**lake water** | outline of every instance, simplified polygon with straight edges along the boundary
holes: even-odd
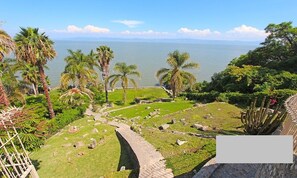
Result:
[[[248,51],[258,47],[256,43],[228,42],[209,42],[205,41],[197,42],[189,42],[185,41],[181,42],[172,42],[148,41],[144,42],[138,41],[106,41],[108,42],[100,41],[97,42],[93,41],[55,41],[55,48],[57,53],[57,57],[48,63],[49,70],[45,71],[51,80],[51,86],[54,87],[59,85],[60,76],[64,69],[65,65],[64,59],[68,54],[67,49],[71,49],[73,50],[80,49],[87,54],[91,49],[95,50],[98,46],[105,45],[109,46],[114,52],[114,58],[111,63],[111,73],[113,73],[112,68],[116,62],[125,62],[128,64],[136,64],[142,75],[141,79],[138,82],[140,86],[153,86],[159,82],[155,76],[157,70],[163,67],[168,67],[166,60],[168,53],[178,49],[181,52],[188,52],[190,55],[191,61],[196,62],[200,64],[200,68],[195,70],[190,71],[196,76],[198,81],[204,81],[202,80],[210,81],[212,75],[216,72],[222,71],[232,59],[248,52]]]

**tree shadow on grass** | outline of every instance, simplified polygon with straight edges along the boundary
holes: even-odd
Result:
[[[41,161],[39,160],[32,160],[31,158],[31,161],[37,171],[38,170],[40,169],[40,165]]]
[[[127,142],[122,138],[120,134],[116,133],[117,136],[120,143],[121,149],[120,159],[118,165],[117,171],[120,171],[121,167],[124,165],[126,170],[132,170],[132,171],[129,176],[129,178],[137,178],[139,173],[139,164],[137,159],[134,153],[131,149]]]
[[[197,172],[210,160],[215,157],[215,156],[215,155],[208,158],[202,162],[200,163],[196,166],[190,171],[174,177],[175,178],[191,178],[195,175],[194,170],[198,171]]]

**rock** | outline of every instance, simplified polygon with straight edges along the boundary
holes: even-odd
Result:
[[[160,111],[159,107],[158,109],[154,109],[155,112],[160,112]]]
[[[87,122],[92,122],[92,120],[87,120]]]
[[[150,119],[151,117],[152,116],[147,116],[143,119]]]
[[[78,156],[83,156],[84,154],[84,152],[80,152],[79,151]]]
[[[164,130],[168,129],[170,125],[168,124],[164,124],[159,127],[160,130]]]
[[[202,126],[204,127],[200,130],[203,131],[207,131],[211,130],[210,127],[206,126]]]
[[[120,171],[124,171],[125,170],[125,166],[121,166]]]
[[[97,122],[93,125],[96,126],[102,124],[98,122]]]
[[[187,142],[188,141],[183,141],[178,139],[176,142],[176,144],[180,146]]]
[[[81,141],[77,142],[73,145],[73,147],[78,148],[84,146],[84,143]]]
[[[96,114],[94,117],[94,121],[100,121],[101,119],[101,115],[97,113]]]
[[[91,142],[92,140],[91,144],[88,145],[89,150],[90,149],[94,149],[97,145],[97,141],[93,138],[91,138]]]
[[[208,114],[202,117],[205,119],[212,119],[214,117],[210,114]]]
[[[68,138],[66,137],[64,137],[64,140],[68,140]]]
[[[71,147],[73,145],[70,143],[66,143],[68,144],[63,144],[62,147]]]
[[[77,126],[70,126],[69,130],[67,131],[70,133],[74,133],[78,131],[79,130]]]
[[[192,125],[192,127],[197,129],[200,130],[203,128],[203,125],[199,124],[196,124]]]
[[[97,128],[94,128],[92,131],[92,133],[98,133],[99,132]]]
[[[175,119],[173,119],[167,124],[175,124],[176,123]]]
[[[105,133],[108,131],[105,129],[102,131]]]
[[[82,136],[84,138],[90,134],[87,133]]]
[[[187,123],[185,119],[183,118],[184,119],[180,119],[180,120],[183,125],[187,125]]]
[[[147,110],[151,108],[152,107],[147,106],[145,109]]]

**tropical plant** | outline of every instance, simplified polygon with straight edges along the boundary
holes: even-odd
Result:
[[[101,47],[97,48],[98,56],[98,60],[100,67],[102,71],[102,78],[104,82],[104,86],[105,92],[106,103],[108,103],[108,80],[107,80],[109,76],[109,69],[110,61],[114,58],[113,51],[109,48],[111,47],[105,46],[99,46]]]
[[[87,93],[82,91],[77,88],[74,88],[70,89],[65,93],[61,95],[59,99],[64,103],[66,104],[72,108],[77,107],[75,106],[80,106],[85,103],[84,100],[86,98],[90,99],[89,100],[93,99],[90,97],[92,96]]]
[[[87,84],[97,84],[97,75],[94,69],[93,69],[96,64],[95,62],[94,55],[93,51],[91,51],[89,55],[87,55],[83,54],[81,50],[73,51],[68,49],[69,55],[64,59],[67,63],[64,71],[61,75],[60,83],[62,88],[66,89],[71,81],[74,87],[78,88],[83,91],[87,90],[86,89]]]
[[[113,89],[117,82],[121,81],[121,85],[123,89],[123,102],[125,105],[126,101],[126,91],[128,87],[129,82],[135,87],[137,87],[137,84],[134,78],[129,78],[129,76],[133,76],[140,77],[140,73],[137,70],[137,66],[135,65],[128,65],[125,63],[116,63],[114,69],[114,70],[119,73],[111,75],[108,79],[110,81],[110,85]]]
[[[22,61],[22,60],[29,64],[38,66],[37,67],[39,72],[41,83],[42,81],[44,93],[46,97],[50,118],[54,118],[55,116],[50,98],[48,85],[47,85],[45,72],[44,71],[44,67],[46,64],[48,60],[52,60],[56,55],[56,53],[53,46],[54,42],[48,38],[49,37],[44,34],[46,33],[39,33],[39,29],[37,28],[33,28],[29,27],[26,29],[21,27],[21,31],[15,36],[16,50],[16,56],[18,60]]]
[[[253,102],[251,102],[250,106],[247,110],[246,112],[242,112],[241,115],[241,122],[243,123],[244,129],[245,132],[252,135],[268,135],[274,132],[280,124],[284,121],[287,116],[287,114],[286,110],[281,108],[281,105],[279,105],[273,110],[269,108],[271,101],[269,98],[267,101],[265,96],[263,100],[262,100],[260,108],[256,108],[257,98],[255,98]]]
[[[24,94],[25,93],[27,92],[28,88],[25,82],[21,81],[18,80],[17,77],[16,73],[18,69],[18,66],[15,59],[6,58],[6,59],[1,62],[3,63],[0,63],[0,69],[1,73],[0,78],[2,85],[6,92],[5,93],[6,96],[9,102],[11,102],[14,104],[16,104],[20,102],[23,104],[25,103],[25,99]]]
[[[13,41],[11,37],[4,31],[0,29],[0,61],[2,61],[5,55],[7,55],[12,51],[13,51],[15,46]],[[1,79],[2,73],[4,71],[0,71],[0,103],[2,103],[6,106],[9,106],[10,104],[10,102],[7,96],[7,94],[4,87]]]
[[[7,55],[12,51],[13,51],[15,46],[14,42],[10,36],[4,31],[0,29],[0,61],[2,61],[2,59],[3,59],[5,55]]]
[[[195,83],[196,79],[194,75],[190,73],[183,70],[184,69],[194,69],[199,67],[200,66],[196,63],[192,62],[190,63],[186,63],[187,60],[189,60],[190,56],[188,53],[181,53],[180,54],[178,50],[176,50],[173,52],[168,54],[167,63],[169,64],[170,68],[162,68],[158,71],[156,75],[159,79],[160,83],[161,86],[164,82],[168,82],[169,85],[173,93],[173,98],[175,98],[184,88],[185,90],[185,86],[189,86],[190,87]]]

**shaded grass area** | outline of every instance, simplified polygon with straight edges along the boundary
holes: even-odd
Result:
[[[194,133],[206,135],[228,134],[244,134],[241,127],[240,114],[241,109],[233,105],[227,103],[217,102],[197,106],[193,108],[193,103],[179,99],[175,102],[165,103],[155,103],[138,105],[134,107],[113,112],[109,115],[113,117],[117,116],[132,124],[132,119],[135,125],[136,124],[141,127],[142,136],[161,152],[166,159],[167,167],[171,168],[175,176],[193,176],[193,169],[198,171],[208,159],[215,156],[215,139],[207,138],[200,138],[195,136],[191,136],[185,133]],[[211,127],[211,131],[200,131],[190,126],[197,123],[198,124]],[[160,109],[160,114],[158,116],[147,119],[144,117],[156,109]],[[169,123],[170,127],[166,131],[166,132],[158,130],[159,125]],[[180,146],[176,144],[177,139],[188,142]],[[176,120],[174,124],[170,124],[172,120]],[[179,134],[174,134],[175,131],[179,131]],[[208,118],[205,116],[212,116]]]
[[[127,101],[125,105],[122,103],[123,95],[123,90],[121,89],[117,89],[113,92],[109,92],[109,101],[113,103],[117,106],[127,106],[133,104],[134,104],[134,99],[137,98],[143,98],[147,99],[152,100],[159,98],[168,98],[168,96],[164,90],[160,88],[156,87],[152,87],[150,88],[127,89]]]
[[[39,166],[38,172],[40,176],[45,178],[58,177],[64,178],[69,177],[98,177],[102,176],[107,177],[127,177],[131,174],[131,170],[128,170],[117,172],[119,167],[124,166],[127,168],[131,168],[129,157],[121,147],[118,139],[115,133],[114,128],[105,124],[101,124],[94,126],[95,121],[90,121],[86,118],[78,120],[67,126],[60,132],[47,140],[45,144],[41,149],[30,154],[30,158]],[[87,147],[91,142],[91,138],[97,139],[97,147],[94,149],[88,149]],[[68,130],[70,126],[77,126],[80,130],[70,134]],[[76,148],[72,146],[78,142],[83,142],[84,146]],[[98,133],[92,131],[95,127],[98,131]]]

